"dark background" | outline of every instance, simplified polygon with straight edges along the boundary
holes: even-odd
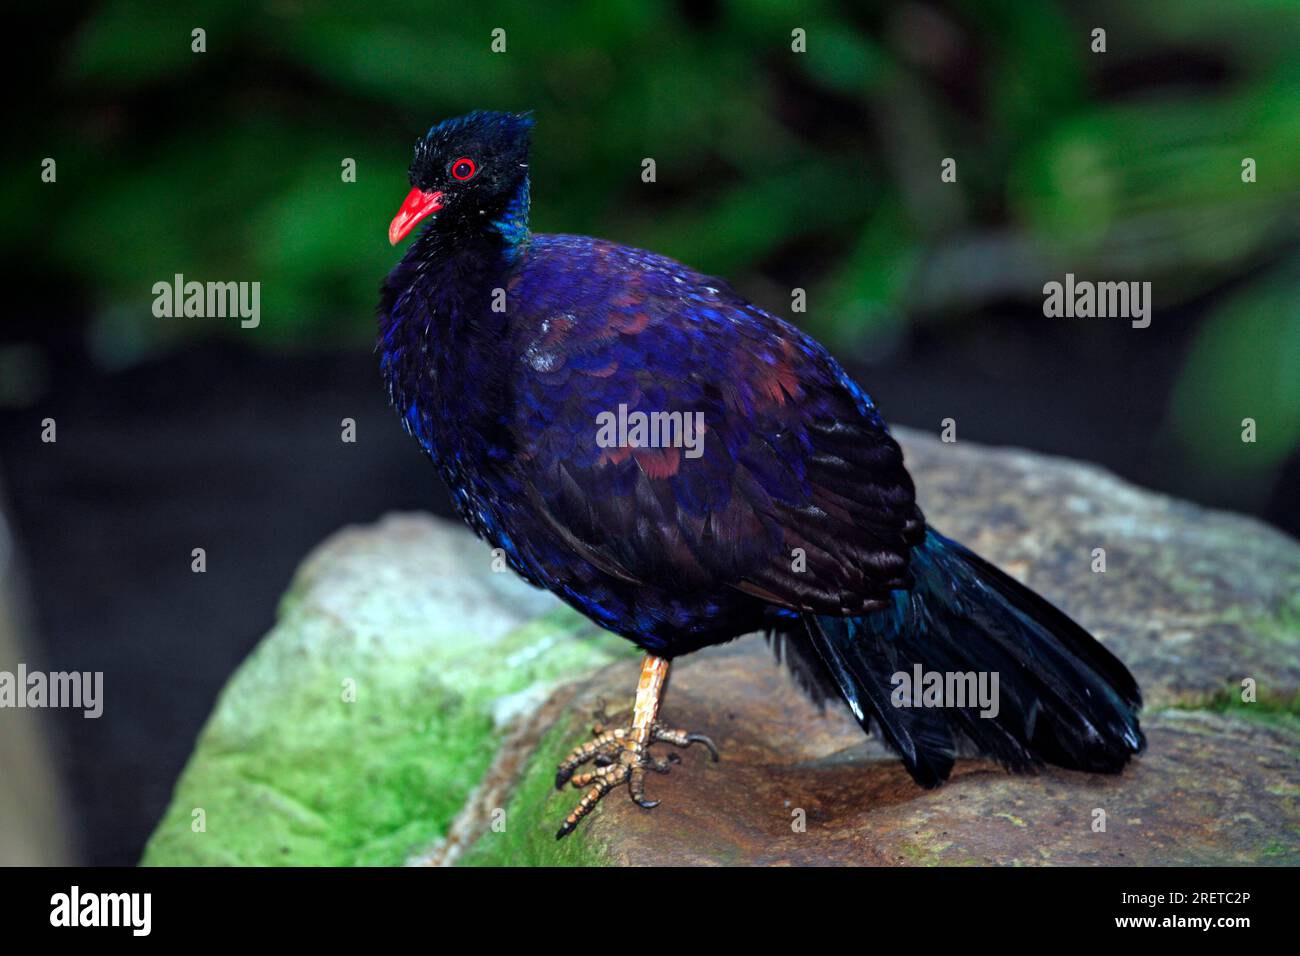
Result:
[[[384,405],[372,345],[377,283],[397,258],[385,230],[403,195],[411,142],[434,121],[475,108],[536,109],[533,228],[594,234],[663,252],[732,281],[746,296],[818,334],[861,379],[891,421],[933,431],[953,416],[960,440],[1014,445],[1098,462],[1137,483],[1300,530],[1300,9],[1284,3],[816,2],[783,12],[761,3],[568,3],[542,13],[536,4],[114,3],[28,10],[12,23],[10,141],[0,179],[9,306],[0,330],[0,481],[32,609],[26,659],[32,669],[105,671],[105,717],[47,713],[79,861],[135,863],[222,682],[268,628],[295,567],[309,549],[340,526],[404,508],[446,511],[445,492]],[[1044,318],[1042,285],[1071,271],[1083,279],[1152,281],[1156,312],[1147,330],[1123,320]],[[262,326],[245,331],[236,319],[155,319],[151,287],[180,271],[188,279],[262,282]],[[790,315],[790,288],[807,288],[808,313]],[[958,183],[940,183],[939,162],[957,158]],[[341,418],[358,421],[358,443],[339,442]],[[207,549],[207,574],[190,573],[191,548]],[[40,161],[58,160],[57,184],[40,182]],[[1258,443],[1240,442],[1242,418],[1258,421]],[[507,29],[507,53],[489,51],[492,28]],[[1088,50],[1095,26],[1107,28],[1107,53]],[[808,53],[791,53],[790,30],[806,29]],[[45,417],[58,421],[58,444],[39,441]],[[1258,183],[1240,181],[1245,156],[1258,161]],[[190,52],[192,28],[206,29],[207,53]],[[357,159],[357,182],[341,182],[342,158]],[[640,181],[645,156],[656,158],[658,182]]]

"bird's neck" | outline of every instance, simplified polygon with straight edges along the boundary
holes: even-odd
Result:
[[[399,266],[389,278],[389,285],[395,285],[399,294],[407,288],[422,295],[437,315],[452,322],[475,316],[474,309],[494,287],[491,283],[506,273],[529,244],[530,183],[526,176],[509,201],[494,210],[469,207],[457,214],[436,220],[413,243]]]
[[[449,443],[475,438],[461,433],[472,427],[477,413],[486,419],[494,418],[494,410],[473,406],[478,397],[497,393],[492,383],[510,367],[508,313],[493,302],[503,300],[510,270],[529,242],[527,181],[499,215],[437,222],[419,236],[386,281],[380,315],[381,362],[390,397],[406,425],[436,461]]]
[[[499,235],[505,243],[508,257],[512,259],[520,253],[527,244],[529,237],[530,191],[530,180],[526,175],[501,215],[491,223],[491,229]]]

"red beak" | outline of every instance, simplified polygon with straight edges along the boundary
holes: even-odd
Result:
[[[406,197],[399,211],[390,224],[388,236],[391,244],[396,245],[425,217],[443,208],[441,191],[433,192],[424,192],[414,187]]]

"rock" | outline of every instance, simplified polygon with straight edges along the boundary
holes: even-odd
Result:
[[[318,548],[301,567],[281,607],[277,624],[223,690],[142,861],[146,865],[396,865],[438,843],[497,755],[501,737],[493,718],[507,700],[516,720],[544,702],[555,685],[617,658],[632,659],[632,649],[509,573],[493,573],[489,549],[463,528],[424,516],[389,516],[373,527],[344,529]]]
[[[1049,769],[1035,776],[1011,776],[982,760],[962,760],[948,785],[931,793],[915,788],[900,764],[835,705],[820,714],[798,691],[757,636],[677,662],[663,716],[671,723],[712,734],[724,750],[718,765],[694,748],[669,776],[652,775],[648,786],[662,806],[643,812],[617,791],[570,838],[556,843],[554,831],[579,794],[553,792],[554,765],[586,735],[595,700],[629,703],[636,675],[635,650],[506,574],[492,574],[488,550],[463,531],[422,517],[401,517],[334,535],[302,567],[274,629],[225,689],[145,856],[145,863],[779,864],[1300,862],[1300,717],[1300,545],[1250,519],[1204,510],[1134,488],[1088,465],[901,434],[930,522],[984,554],[1074,615],[1131,666],[1146,692],[1149,751],[1119,778],[1103,778]],[[1246,678],[1255,681],[1258,703],[1240,700]],[[1106,573],[1091,570],[1097,548],[1105,549]],[[342,700],[346,679],[355,681],[356,701]],[[197,808],[205,809],[206,832],[194,832]]]
[[[1300,862],[1300,722],[1265,723],[1232,713],[1167,709],[1147,715],[1148,752],[1120,777],[1101,777],[1050,768],[1034,776],[1010,775],[986,760],[961,760],[949,783],[933,792],[918,789],[896,758],[867,737],[842,707],[820,713],[793,688],[760,637],[752,636],[725,647],[708,649],[681,662],[672,676],[665,716],[674,726],[704,730],[714,737],[723,755],[715,765],[696,747],[667,776],[651,775],[647,793],[662,804],[649,812],[634,806],[623,789],[615,792],[565,842],[582,840],[589,862],[613,865],[803,865],[1252,864]],[[560,720],[559,747],[540,754],[541,788],[522,788],[528,799],[508,808],[506,833],[485,831],[465,858],[470,863],[549,863],[546,842],[580,796],[580,792],[547,793],[545,776],[565,747],[585,739],[595,700],[624,700],[635,677],[635,664],[612,666],[587,682]],[[527,829],[529,854],[518,854],[516,826]],[[1105,832],[1092,830],[1100,812],[1105,814]]]

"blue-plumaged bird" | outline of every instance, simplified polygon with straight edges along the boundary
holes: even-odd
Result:
[[[392,405],[446,482],[460,516],[521,575],[646,652],[629,724],[605,728],[562,763],[556,780],[587,790],[558,833],[564,837],[614,787],[626,783],[635,801],[646,807],[645,772],[669,769],[650,745],[713,742],[659,722],[659,704],[672,658],[755,631],[776,635],[803,685],[817,695],[841,695],[865,730],[875,727],[923,788],[945,781],[965,744],[1019,772],[1044,764],[1115,774],[1145,745],[1139,726],[1140,691],[1124,665],[1055,606],[925,523],[900,451],[871,399],[819,342],[739,296],[729,285],[663,256],[586,236],[535,234],[529,230],[530,114],[476,112],[438,124],[417,142],[409,173],[412,188],[389,230],[394,245],[422,222],[424,227],[383,284],[379,315],[382,372]],[[930,673],[998,675],[998,706],[899,699],[897,675],[919,667]]]

